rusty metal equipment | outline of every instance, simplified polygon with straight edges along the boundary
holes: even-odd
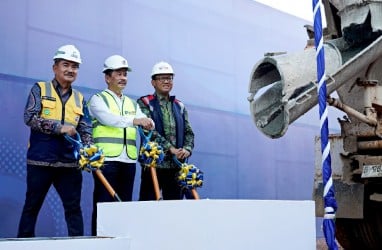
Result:
[[[335,188],[338,207],[336,216],[337,238],[344,249],[382,249],[382,194],[382,0],[325,0],[323,3],[327,20],[324,39],[327,92],[327,101],[329,105],[345,112],[346,116],[338,119],[341,129],[341,134],[330,135],[333,183]],[[306,48],[300,52],[292,54],[280,53],[268,53],[255,64],[251,73],[248,99],[252,118],[256,126],[262,133],[271,138],[281,138],[287,131],[289,125],[317,105],[318,100],[317,93],[315,49],[311,47],[312,43],[309,39]],[[313,191],[313,197],[316,202],[316,216],[323,216],[321,160],[320,138],[316,137],[315,177]],[[312,37],[312,30],[306,25],[310,40]],[[332,98],[335,91],[339,98]]]

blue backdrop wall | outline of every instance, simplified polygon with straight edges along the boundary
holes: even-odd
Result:
[[[0,5],[0,87],[1,112],[0,135],[0,237],[15,237],[26,189],[25,180],[26,169],[25,160],[29,131],[23,122],[23,111],[29,89],[38,80],[49,80],[53,77],[52,68],[52,57],[56,49],[63,44],[74,44],[80,49],[83,60],[75,86],[84,93],[87,98],[106,87],[101,70],[105,58],[113,54],[120,54],[127,58],[134,71],[130,73],[126,93],[134,98],[154,92],[150,83],[151,66],[159,60],[165,60],[172,64],[176,73],[173,93],[187,105],[191,122],[196,135],[194,153],[189,161],[204,171],[205,183],[198,191],[202,198],[219,199],[311,199],[314,169],[314,137],[318,130],[318,113],[309,112],[290,127],[286,136],[277,140],[268,139],[256,129],[249,115],[249,107],[247,99],[250,73],[255,63],[267,52],[284,51],[288,52],[301,51],[305,46],[307,38],[303,25],[307,22],[250,0],[210,0],[206,1],[186,0],[110,0],[106,1],[74,0],[1,0]],[[66,236],[66,229],[61,204],[55,192],[51,189],[40,215],[36,230],[37,236]],[[82,202],[86,234],[90,234],[90,220],[93,182],[89,173],[84,172],[83,198]],[[137,170],[134,195],[136,201],[140,176]]]

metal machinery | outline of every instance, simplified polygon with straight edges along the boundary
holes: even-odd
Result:
[[[346,116],[338,120],[341,128],[341,134],[330,135],[332,166],[332,174],[338,207],[336,215],[336,238],[345,249],[382,249],[382,54],[382,0],[323,0],[328,27],[324,29],[324,40],[328,104],[345,112]],[[309,38],[307,48],[296,54],[268,53],[254,66],[250,79],[249,98],[251,115],[258,129],[270,138],[279,138],[285,134],[289,125],[317,104],[317,91],[315,49],[312,45],[312,30],[307,26]],[[316,216],[323,217],[321,161],[321,151],[317,145],[313,195],[316,205]],[[339,95],[337,99],[330,96],[335,92]],[[316,137],[316,146],[321,138]]]

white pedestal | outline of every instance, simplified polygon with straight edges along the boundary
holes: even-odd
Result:
[[[10,239],[6,239],[0,240],[0,249],[3,250],[69,250],[103,250],[107,249],[120,250],[130,250],[130,239],[123,237],[115,238],[109,237],[105,238],[101,237],[86,237],[82,238],[72,237],[66,238],[40,238]]]
[[[131,238],[131,250],[196,250],[209,250],[256,249],[279,250],[287,249],[300,250],[316,250],[315,213],[314,201],[246,200],[182,200],[180,201],[116,202],[98,204],[98,217],[97,234],[101,236],[126,237]]]

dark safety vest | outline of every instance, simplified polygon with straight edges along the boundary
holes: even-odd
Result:
[[[126,152],[129,158],[134,160],[137,159],[137,152],[136,141],[137,137],[136,128],[134,127],[121,128],[109,126],[101,124],[98,120],[94,119],[92,120],[93,126],[93,138],[96,145],[103,149],[105,156],[110,157],[116,157],[120,155],[122,151],[124,146],[126,146]],[[112,95],[106,91],[97,94],[97,96],[101,97],[104,101],[112,114],[123,116],[131,115],[135,116],[136,112],[136,103],[126,96],[123,96],[122,105],[121,111],[116,101]]]
[[[170,96],[169,100],[172,105],[172,112],[173,112],[176,125],[176,147],[179,148],[183,147],[184,143],[185,118],[184,115],[184,104],[173,96]],[[154,121],[156,130],[160,135],[165,136],[163,125],[163,120],[162,113],[160,107],[159,101],[155,95],[148,95],[140,98],[145,105],[149,108],[151,117]]]
[[[36,84],[40,87],[41,109],[40,117],[57,122],[61,124],[73,125],[75,128],[78,125],[80,117],[83,116],[83,106],[84,98],[81,93],[73,89],[71,94],[65,104],[63,104],[61,98],[57,92],[52,82],[39,82]],[[29,143],[30,145],[28,149],[27,156],[28,159],[36,162],[43,162],[54,163],[58,162],[67,163],[72,163],[77,161],[74,156],[72,144],[66,140],[63,136],[57,136],[40,132],[35,130],[31,130]]]

